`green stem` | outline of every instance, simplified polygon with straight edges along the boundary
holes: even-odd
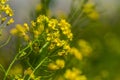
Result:
[[[46,57],[41,61],[40,62],[34,69],[32,73],[29,77],[28,80],[30,80],[30,76],[35,73],[35,72],[42,64],[48,57]],[[49,42],[45,43],[41,49],[40,48],[39,53],[41,53],[45,47],[46,48],[48,46]]]
[[[42,52],[44,48],[48,46],[49,42],[45,43],[41,49],[40,48],[39,53],[41,53]]]
[[[17,54],[12,61],[9,66],[6,72],[3,80],[7,80],[6,79],[10,70],[17,59],[18,57],[22,52],[30,47],[30,45],[29,45],[26,47]]]
[[[74,12],[70,18],[69,19],[70,22],[74,17],[77,12],[81,10],[83,3],[84,5],[84,0],[81,0],[81,1],[78,7],[77,8],[76,12],[75,10]],[[74,3],[74,2],[75,1],[71,2]]]
[[[19,54],[17,54],[9,66],[5,74],[5,76],[3,80],[6,80],[8,74],[12,66],[17,59],[17,58]]]
[[[28,80],[30,80],[30,76],[36,72],[36,71],[42,64],[48,57],[45,57],[35,68],[29,77]]]
[[[0,45],[0,49],[1,48],[7,44],[8,44],[9,40],[10,42],[11,36],[9,36],[6,42],[2,45]]]

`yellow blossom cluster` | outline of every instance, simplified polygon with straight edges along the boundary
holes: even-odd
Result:
[[[75,68],[74,67],[71,71],[71,69],[67,69],[64,75],[64,77],[68,80],[87,80],[87,79],[84,75],[80,74],[83,73],[79,70]]]
[[[10,17],[13,16],[13,11],[9,5],[9,4],[7,4],[7,0],[0,0],[0,20],[1,20],[1,24],[3,24],[6,20],[8,20],[8,22],[6,22],[7,25],[13,24],[12,23],[14,22],[13,18],[10,18],[10,19],[8,17]],[[8,19],[9,19],[9,20]]]
[[[81,52],[76,48],[72,47],[70,52],[73,56],[74,55],[75,58],[79,60],[82,60],[83,58],[83,56]]]
[[[4,4],[8,1],[6,0],[0,0],[1,5],[2,4]]]
[[[88,17],[94,20],[100,19],[99,18],[99,14],[97,10],[95,10],[95,4],[92,3],[94,2],[87,2],[83,7],[83,12],[87,14]]]
[[[73,34],[71,32],[71,27],[69,23],[68,23],[63,19],[62,19],[59,21],[58,21],[55,19],[50,19],[48,23],[48,28],[46,29],[47,37],[47,41],[50,41],[51,42],[50,47],[50,49],[52,49],[56,47],[63,47],[63,50],[57,53],[60,55],[66,54],[70,49],[70,47],[68,43],[68,42],[72,40],[73,36]]]
[[[11,30],[10,33],[14,35],[17,35],[24,38],[25,40],[29,40],[29,37],[27,33],[28,33],[29,29],[29,27],[27,23],[22,24],[24,25],[17,24],[16,27]]]
[[[62,56],[63,54],[67,54],[68,53],[70,49],[69,42],[72,40],[73,36],[72,32],[71,31],[71,27],[69,23],[68,23],[63,19],[62,18],[59,22],[57,19],[50,19],[47,17],[43,15],[40,15],[40,17],[39,15],[35,21],[31,21],[31,23],[29,27],[27,23],[24,23],[24,25],[21,25],[19,24],[15,26],[17,27],[11,30],[11,34],[16,35],[16,34],[20,36],[21,37],[22,37],[26,40],[32,40],[30,39],[32,36],[32,39],[38,39],[42,37],[44,38],[46,42],[50,42],[49,49],[51,50],[55,48],[61,48],[59,47],[63,48],[62,50],[57,53]],[[27,34],[29,33],[30,35]]]
[[[5,12],[8,16],[13,16],[13,12],[9,5],[5,3],[7,3],[7,0],[0,0],[0,11]],[[2,12],[0,12],[0,13],[1,13]]]
[[[60,58],[56,58],[55,61],[53,61],[50,59],[51,60],[48,64],[47,66],[49,69],[50,70],[54,70],[63,69],[65,66],[65,61],[63,56],[62,59],[60,57],[67,54],[67,53],[70,52],[70,48],[71,50],[69,42],[72,40],[73,36],[72,32],[71,31],[71,25],[63,19],[58,20],[56,19],[51,19],[45,16],[45,15],[42,15],[38,16],[36,20],[32,20],[30,24],[24,23],[23,25],[17,24],[15,28],[14,28],[9,32],[13,35],[16,35],[22,38],[23,38],[29,42],[31,42],[26,45],[30,46],[30,49],[33,50],[29,53],[38,53],[42,55],[47,54],[48,54],[48,57],[56,56]],[[32,79],[36,78],[35,77],[34,72],[33,70],[35,69],[32,70],[32,68],[27,69],[24,73],[25,75],[29,75],[31,78]],[[46,44],[47,43],[49,44]],[[46,57],[47,59],[47,56]]]
[[[90,56],[90,54],[91,54],[93,50],[89,43],[86,41],[82,39],[78,41],[78,44],[80,52],[85,56]]]
[[[57,59],[56,62],[52,63],[50,63],[48,64],[48,68],[51,70],[56,70],[64,68],[65,64],[65,61],[61,59]]]
[[[37,17],[36,21],[31,21],[31,24],[32,28],[31,26],[32,30],[31,28],[34,38],[39,38],[39,37],[44,30],[44,27],[48,27],[46,25],[49,19],[47,19],[49,18],[43,15],[41,15]]]

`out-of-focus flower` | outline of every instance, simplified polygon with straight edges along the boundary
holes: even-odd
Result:
[[[79,69],[73,68],[71,71],[70,69],[66,70],[66,71],[64,75],[64,77],[68,80],[87,80],[87,78],[83,75],[81,75],[81,71],[77,70]]]

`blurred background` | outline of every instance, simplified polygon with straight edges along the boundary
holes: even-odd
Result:
[[[83,65],[82,69],[85,75],[87,76],[88,80],[120,80],[120,34],[120,14],[119,16],[120,12],[119,0],[43,0],[43,3],[47,3],[45,4],[46,8],[39,12],[39,8],[41,10],[41,6],[38,4],[42,3],[40,0],[9,0],[9,3],[13,9],[15,14],[14,14],[13,18],[15,19],[15,23],[9,27],[7,31],[5,29],[3,32],[1,36],[0,37],[0,44],[2,45],[6,41],[7,41],[9,34],[9,29],[14,28],[16,23],[17,24],[27,22],[29,23],[30,20],[35,18],[32,16],[37,16],[38,13],[43,14],[54,17],[61,17],[67,19],[72,26],[72,31],[74,35],[73,46],[74,46],[79,49],[80,49],[84,46],[81,45],[85,45],[82,52],[83,52],[85,58],[83,61]],[[14,37],[8,44],[8,45],[1,48],[0,51],[0,64],[2,64],[5,66],[9,65],[10,62],[15,54],[17,41]],[[91,15],[85,14],[81,11],[84,7],[80,7],[87,1],[94,3],[95,9],[99,14],[93,14],[91,18]],[[44,11],[44,10],[48,10],[49,11]],[[81,12],[82,14],[82,16],[81,17]],[[87,17],[84,16],[88,15],[87,16]]]

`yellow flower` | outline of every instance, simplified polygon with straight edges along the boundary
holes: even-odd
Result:
[[[2,23],[6,21],[4,20],[7,20],[7,17],[4,17],[1,19]]]
[[[55,48],[55,44],[51,43],[49,47],[50,50]]]
[[[27,31],[26,30],[22,25],[18,24],[17,23],[16,28],[18,31],[23,33]]]
[[[92,12],[94,9],[94,4],[89,2],[87,3],[83,6],[83,12],[88,13]]]
[[[34,21],[31,21],[31,24],[33,27],[37,25],[36,24]]]
[[[38,26],[38,29],[40,35],[44,30],[44,24],[43,26],[42,24]]]
[[[69,44],[65,44],[63,47],[63,49],[68,50],[70,50],[70,48]]]
[[[56,65],[57,64],[52,63],[51,62],[48,66],[49,69],[52,70],[56,70],[60,68]]]
[[[42,15],[40,15],[37,19],[37,23],[41,23],[40,24],[44,22],[44,21],[48,22],[49,20],[46,16]]]
[[[0,3],[5,4],[7,1],[8,0],[0,0]]]
[[[28,69],[24,71],[24,75],[29,75],[31,79],[35,79],[35,75],[33,74],[33,70],[30,68],[28,68]]]
[[[68,37],[71,41],[73,37],[73,34],[71,32],[71,25],[68,23],[63,19],[59,22],[61,23],[58,23],[59,26],[62,31],[62,32],[66,37],[67,35],[67,39]]]
[[[71,52],[70,53],[75,56],[75,58],[79,59],[77,60],[82,60],[83,57],[81,52],[77,49],[73,47],[72,49],[71,47]]]
[[[16,35],[18,31],[15,27],[14,29],[11,29],[10,32],[12,35]]]
[[[65,64],[65,61],[60,59],[57,59],[55,63],[49,63],[48,68],[51,70],[55,70],[64,68]]]
[[[87,14],[88,17],[94,20],[100,19],[99,18],[99,14],[95,9],[95,5],[92,3],[89,2],[87,3],[83,6],[83,12]]]
[[[61,41],[59,38],[55,38],[53,42],[55,42],[57,46],[60,46],[58,47],[62,46]]]
[[[73,80],[87,80],[86,76],[85,75],[81,75],[77,77]]]
[[[88,17],[94,20],[98,20],[99,18],[99,13],[96,11],[92,11],[92,12],[88,14]]]
[[[56,19],[51,19],[50,21],[49,19],[48,27],[52,28],[54,31],[57,24],[58,23]]]
[[[9,16],[13,16],[13,12],[9,5],[6,5],[4,9],[5,13]]]
[[[40,11],[42,9],[42,5],[40,4],[39,3],[36,7],[36,11]]]
[[[28,41],[29,40],[29,36],[27,34],[23,36],[24,40]]]
[[[24,71],[24,75],[28,75],[29,73],[29,75],[32,74],[33,70],[30,68],[28,68],[28,69]]]
[[[47,41],[49,41],[53,39],[53,35],[49,33],[47,35]]]
[[[65,64],[65,61],[60,59],[57,59],[56,61],[56,65],[60,68],[62,68],[60,69],[64,68]]]
[[[87,78],[83,75],[81,75],[81,71],[75,68],[74,67],[71,71],[70,69],[66,70],[66,71],[64,75],[66,79],[71,80],[87,80]]]
[[[33,33],[34,33],[34,37],[37,38],[38,38],[39,34],[40,33],[36,30],[34,30]]]
[[[9,25],[13,23],[14,23],[14,19],[12,17],[7,23],[7,25]]]
[[[29,27],[27,23],[24,23],[23,25],[27,31],[29,31]]]
[[[59,57],[60,56],[64,56],[65,54],[65,50],[60,51],[62,52],[58,52]]]
[[[10,76],[14,76],[20,74],[24,73],[23,72],[23,66],[21,64],[17,64],[13,66],[9,73]]]
[[[73,72],[69,69],[67,70],[66,70],[65,74],[65,78],[70,80],[74,80],[76,78],[77,74]]]
[[[84,40],[80,40],[79,39],[78,44],[80,48],[81,53],[82,52],[84,56],[89,56],[92,51],[92,48],[89,44],[89,43]]]

